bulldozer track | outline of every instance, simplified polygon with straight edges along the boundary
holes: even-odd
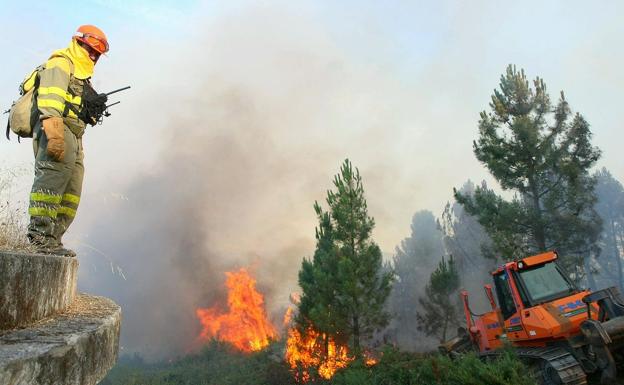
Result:
[[[563,348],[557,347],[546,347],[542,348],[516,348],[515,351],[518,357],[522,360],[533,365],[537,365],[536,376],[541,385],[587,385],[587,380],[586,375],[580,364],[573,355]],[[502,353],[494,351],[494,352],[481,353],[481,357],[495,357]]]

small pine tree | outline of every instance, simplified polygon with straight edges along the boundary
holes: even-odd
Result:
[[[307,328],[312,327],[321,333],[335,337],[340,337],[341,332],[346,328],[345,316],[339,308],[335,295],[338,289],[338,261],[336,257],[338,250],[335,244],[333,224],[329,213],[324,211],[316,201],[314,207],[320,224],[316,229],[316,236],[317,244],[312,261],[304,258],[299,275],[299,284],[302,289],[303,294],[300,300],[297,324],[303,334]],[[345,338],[338,338],[339,342]]]
[[[317,245],[313,260],[304,259],[299,275],[299,283],[302,289],[302,295],[297,322],[300,327],[311,325],[322,333],[326,333],[337,341],[350,340],[356,356],[361,353],[361,340],[387,324],[388,315],[384,309],[384,304],[390,292],[393,273],[383,268],[381,250],[371,238],[374,222],[373,218],[369,216],[361,177],[358,170],[353,168],[351,162],[347,159],[334,179],[335,191],[328,191],[326,200],[330,210],[325,213],[317,202],[314,206],[320,223],[316,233]]]
[[[418,324],[418,329],[432,336],[437,337],[440,342],[446,341],[448,330],[459,325],[456,307],[456,301],[453,300],[456,296],[460,281],[453,257],[451,255],[447,262],[443,257],[436,270],[431,273],[430,279],[425,290],[425,296],[418,299],[424,311],[417,314]]]

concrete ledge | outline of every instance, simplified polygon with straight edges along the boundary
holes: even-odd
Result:
[[[24,326],[67,309],[75,297],[77,277],[78,262],[75,258],[7,251],[0,251],[0,330],[4,330]]]
[[[76,297],[75,301],[66,312],[33,325],[27,329],[0,332],[0,384],[7,385],[94,385],[101,381],[117,360],[121,317],[121,311],[118,305],[106,298],[89,296],[82,294]]]

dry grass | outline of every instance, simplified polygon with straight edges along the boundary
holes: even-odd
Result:
[[[33,251],[26,237],[26,233],[28,217],[26,211],[27,202],[24,202],[28,194],[23,194],[23,200],[15,200],[18,194],[14,194],[15,186],[19,179],[24,177],[28,171],[26,168],[12,168],[8,169],[0,169],[0,249],[5,250]]]
[[[23,218],[25,214],[20,209],[14,210],[8,203],[4,202],[0,207],[0,249],[5,250],[29,250],[30,246],[26,237],[26,228],[27,226]]]

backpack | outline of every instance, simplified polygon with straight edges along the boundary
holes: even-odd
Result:
[[[36,101],[36,93],[39,83],[39,72],[42,68],[40,66],[29,74],[20,85],[20,98],[14,101],[9,111],[9,117],[6,132],[6,136],[10,141],[10,131],[13,131],[19,138],[26,137],[32,137],[33,129],[36,124],[39,117]]]
[[[9,118],[7,123],[6,134],[7,139],[10,140],[10,131],[14,132],[18,137],[18,142],[20,138],[32,138],[34,128],[38,122],[40,116],[37,104],[37,93],[39,85],[39,74],[45,67],[45,65],[40,65],[27,76],[22,82],[19,87],[20,96],[12,105],[8,112]],[[74,67],[72,62],[67,56],[61,55],[70,61],[70,77],[73,73]]]

